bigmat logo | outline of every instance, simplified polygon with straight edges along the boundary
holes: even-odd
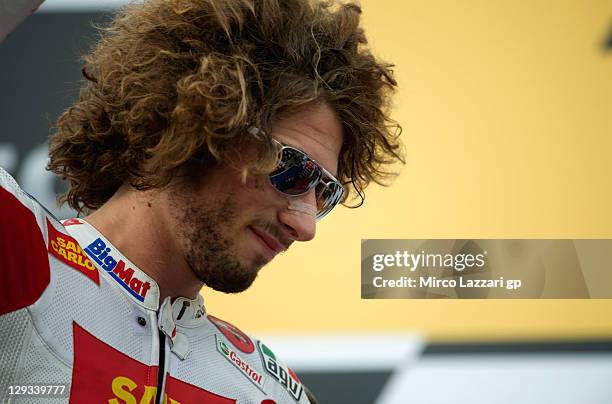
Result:
[[[100,267],[110,274],[114,279],[139,301],[143,302],[146,295],[151,286],[149,282],[138,279],[133,268],[126,268],[125,262],[121,259],[118,260],[113,257],[111,247],[110,249],[102,239],[98,238],[84,249],[92,259],[98,263]]]
[[[72,384],[70,394],[70,403],[98,403],[121,404],[127,403],[154,404],[157,392],[158,372],[158,366],[149,366],[134,359],[122,353],[101,341],[78,325],[73,322],[74,348],[74,365],[72,375]],[[227,398],[166,375],[166,389],[163,399],[163,404],[189,404],[196,403],[219,404],[235,404],[236,400]]]
[[[54,256],[66,264],[74,268],[88,277],[94,282],[99,285],[99,275],[98,271],[75,239],[70,236],[56,230],[47,218],[48,240],[48,251]]]

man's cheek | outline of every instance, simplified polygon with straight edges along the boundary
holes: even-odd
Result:
[[[247,177],[245,185],[248,189],[253,190],[253,189],[259,191],[264,192],[266,188],[267,180],[267,176],[261,175],[255,175],[251,174]]]
[[[244,181],[243,180],[240,184],[243,190],[250,193],[250,197],[253,198],[253,191],[258,191],[255,193],[263,195],[266,190],[269,183],[267,175],[259,175],[249,174]]]

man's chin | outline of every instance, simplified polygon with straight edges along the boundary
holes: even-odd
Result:
[[[257,276],[244,280],[243,279],[234,281],[221,283],[215,282],[205,282],[205,285],[217,291],[230,294],[231,293],[239,293],[244,291],[248,289],[253,283],[256,277]]]
[[[244,291],[250,287],[254,282],[261,267],[252,267],[248,268],[236,263],[232,265],[227,265],[222,268],[216,268],[211,271],[204,274],[199,274],[194,271],[199,279],[207,286],[217,291],[225,293],[239,293]]]

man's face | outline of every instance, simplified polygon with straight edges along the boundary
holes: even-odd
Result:
[[[255,279],[260,268],[272,259],[278,253],[286,250],[293,241],[310,241],[315,235],[315,215],[306,213],[309,209],[316,213],[315,189],[302,196],[288,197],[275,190],[266,176],[258,178],[251,176],[243,184],[240,171],[221,164],[206,172],[197,187],[182,187],[179,193],[175,190],[168,195],[171,221],[179,245],[190,268],[197,278],[211,288],[225,292],[239,292],[248,288]],[[341,123],[333,110],[324,103],[313,103],[276,122],[272,129],[272,136],[281,143],[300,149],[308,154],[332,174],[336,175],[343,134]],[[301,205],[301,210],[288,209],[290,203]]]

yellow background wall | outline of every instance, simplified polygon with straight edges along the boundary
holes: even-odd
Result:
[[[364,24],[376,55],[395,63],[400,88],[393,116],[403,125],[408,162],[391,188],[370,187],[365,206],[354,211],[342,207],[320,223],[315,241],[296,246],[263,270],[252,289],[235,297],[203,290],[209,311],[251,332],[319,333],[324,332],[420,331],[436,341],[499,339],[584,339],[612,337],[612,300],[398,300],[376,301],[360,299],[360,239],[365,238],[612,238],[612,49],[606,53],[603,44],[612,30],[612,4],[607,1],[433,1],[363,0]]]

